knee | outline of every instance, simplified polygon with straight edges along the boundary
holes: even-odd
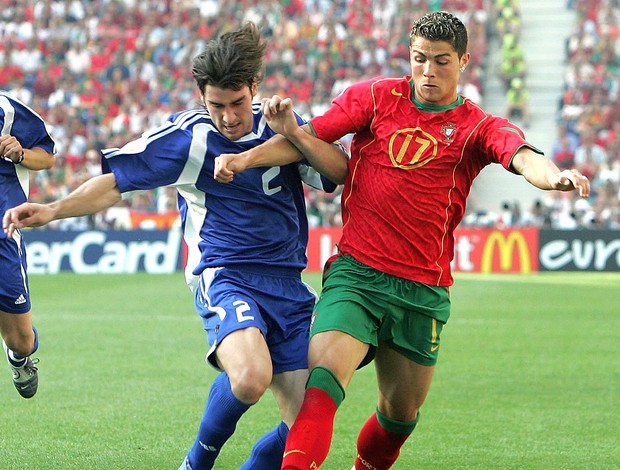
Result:
[[[23,333],[16,331],[7,335],[3,338],[6,346],[16,354],[22,356],[29,356],[33,352],[35,339],[33,331],[29,330],[28,332]]]
[[[227,371],[230,380],[232,393],[241,401],[248,404],[254,404],[260,399],[270,385],[272,377],[271,371],[262,370],[258,368],[247,367],[243,370],[237,371]]]

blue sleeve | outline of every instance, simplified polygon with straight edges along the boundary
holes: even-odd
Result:
[[[172,122],[168,122],[162,126],[146,133],[136,140],[132,141],[120,148],[103,149],[102,170],[105,173],[113,172],[121,192],[152,189],[173,184],[177,181],[185,166],[189,156],[192,139],[191,131],[179,127]]]
[[[55,154],[55,143],[50,135],[42,118],[33,110],[23,103],[1,92],[0,99],[10,106],[1,105],[0,108],[2,124],[8,131],[7,133],[15,137],[23,147],[29,149],[38,147],[50,153]]]

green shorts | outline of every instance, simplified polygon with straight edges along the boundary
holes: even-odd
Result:
[[[437,361],[441,333],[443,326],[449,318],[451,305],[448,288],[428,285],[385,274],[359,262],[349,256],[340,255],[326,269],[320,298],[314,309],[311,331],[311,335],[327,331],[342,331],[369,345],[371,350],[360,366],[364,366],[373,360],[379,342],[383,342],[393,349],[420,365],[434,365]]]

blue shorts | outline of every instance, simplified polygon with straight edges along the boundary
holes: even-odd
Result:
[[[0,283],[0,310],[9,313],[19,314],[31,311],[31,305],[28,287],[27,267],[25,245],[20,231],[16,231],[13,238],[0,238],[0,268],[2,272],[2,280]]]
[[[207,268],[201,275],[195,298],[196,309],[202,318],[210,347],[207,357],[208,363],[219,370],[214,355],[217,346],[230,332],[255,326],[262,332],[270,352],[274,373],[278,373],[308,368],[308,352],[309,332],[312,310],[316,301],[316,293],[302,281],[300,273],[296,269],[280,268],[266,268],[254,266]]]

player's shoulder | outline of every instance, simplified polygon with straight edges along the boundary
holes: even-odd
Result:
[[[384,89],[389,91],[393,88],[399,89],[406,89],[410,86],[408,81],[406,77],[381,76],[377,76],[369,78],[360,81],[351,86],[378,90],[382,90]]]
[[[486,111],[481,105],[462,95],[459,95],[460,103],[453,107],[458,112],[464,115],[469,116],[473,119],[475,118],[482,119],[492,119],[495,117]]]
[[[177,112],[171,115],[168,120],[171,124],[177,127],[184,128],[195,125],[197,123],[211,123],[211,119],[206,109],[202,108],[194,108]]]
[[[479,104],[467,98],[463,97],[463,101],[461,105],[456,108],[462,116],[466,117],[469,122],[481,122],[480,130],[485,132],[492,131],[496,131],[509,132],[517,134],[523,138],[524,135],[522,130],[517,126],[504,117],[492,114],[483,109]]]
[[[411,87],[409,82],[406,77],[380,76],[376,76],[357,82],[349,87],[348,92],[356,95],[367,94],[376,98],[383,96],[393,97],[394,96],[398,97],[409,96],[411,92]]]
[[[12,112],[17,112],[23,115],[30,114],[39,118],[42,119],[36,112],[25,103],[20,100],[9,92],[5,90],[0,89],[0,108],[4,115],[10,108]]]
[[[345,110],[350,107],[349,103],[356,103],[371,107],[374,100],[372,98],[383,94],[381,90],[384,89],[389,89],[389,83],[397,83],[390,77],[377,76],[358,81],[350,85],[346,88],[334,99],[334,103],[338,103]]]
[[[179,111],[171,115],[171,120],[177,120],[198,119],[209,119],[210,117],[208,111],[204,108],[192,108]]]
[[[0,97],[1,97],[10,101],[14,102],[18,102],[17,98],[13,97],[8,90],[0,89]]]
[[[473,101],[467,97],[461,96],[462,100],[461,104],[455,108],[461,113],[468,116],[472,119],[484,119],[488,123],[494,123],[500,121],[503,123],[507,120],[500,116],[494,115],[484,109],[480,104]]]

